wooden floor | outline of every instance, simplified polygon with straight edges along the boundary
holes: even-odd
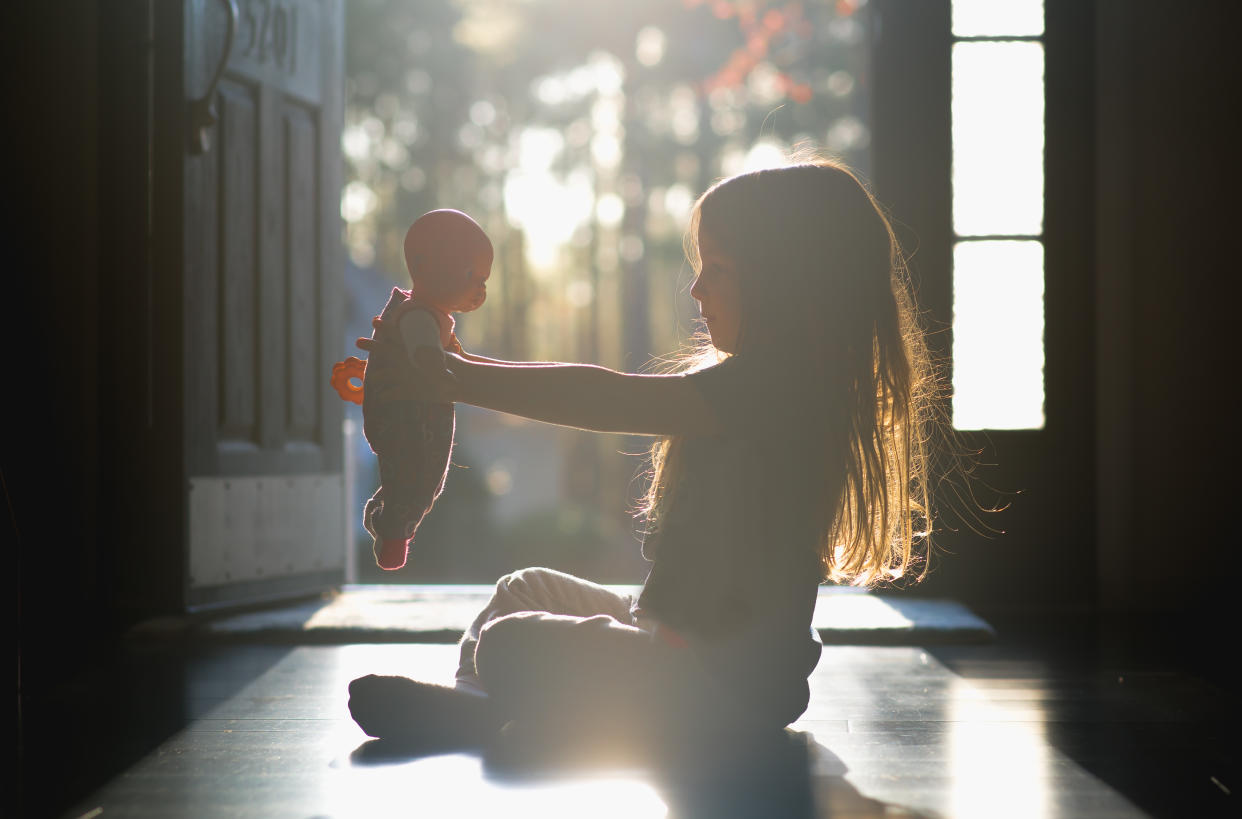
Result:
[[[1129,636],[1113,640],[1077,623],[999,629],[1002,638],[995,645],[966,647],[830,647],[812,677],[813,699],[805,715],[780,742],[753,749],[715,749],[715,762],[687,759],[656,772],[571,758],[511,759],[473,754],[388,755],[350,722],[344,701],[347,682],[365,673],[399,673],[436,681],[450,678],[456,650],[446,645],[206,646],[174,653],[165,648],[129,648],[59,691],[29,698],[23,713],[23,816],[109,817],[476,817],[808,817],[921,816],[970,817],[1194,817],[1238,815],[1238,720],[1230,683],[1212,667],[1196,668],[1171,647],[1159,651]]]

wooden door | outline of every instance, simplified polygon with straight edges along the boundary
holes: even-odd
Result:
[[[191,106],[187,111],[183,184],[184,429],[186,484],[187,604],[192,607],[296,593],[342,581],[345,533],[340,400],[328,387],[328,375],[340,344],[342,263],[339,220],[340,156],[343,86],[343,13],[338,0],[187,0],[184,9],[184,96],[188,102],[214,93],[214,122],[200,129]]]

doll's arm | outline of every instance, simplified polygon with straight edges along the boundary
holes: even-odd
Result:
[[[438,351],[441,350],[439,326],[434,318],[426,309],[415,309],[407,312],[399,319],[398,325],[407,355],[411,364],[417,365],[415,354],[420,347],[430,347]]]
[[[444,400],[457,401],[549,423],[595,431],[651,435],[716,434],[724,429],[698,391],[681,376],[628,374],[592,365],[549,363],[534,367],[480,362],[450,354],[446,356],[452,375],[433,385],[448,396]],[[439,377],[424,368],[417,376],[436,382]]]

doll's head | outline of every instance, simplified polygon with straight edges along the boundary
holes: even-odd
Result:
[[[463,212],[449,209],[429,211],[415,221],[406,234],[404,248],[407,268],[411,278],[411,293],[414,298],[448,312],[467,312],[479,308],[486,296],[485,283],[489,276],[494,253],[491,242],[478,224]]]

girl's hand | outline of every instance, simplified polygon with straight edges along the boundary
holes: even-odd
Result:
[[[457,401],[459,383],[455,375],[448,367],[451,361],[451,355],[431,347],[419,347],[414,354],[415,366],[411,368],[411,378],[415,393],[420,400],[436,403],[453,403]]]
[[[454,353],[463,357],[463,358],[470,359],[470,354],[466,353],[455,333],[450,333],[449,345],[445,348],[447,352]]]

